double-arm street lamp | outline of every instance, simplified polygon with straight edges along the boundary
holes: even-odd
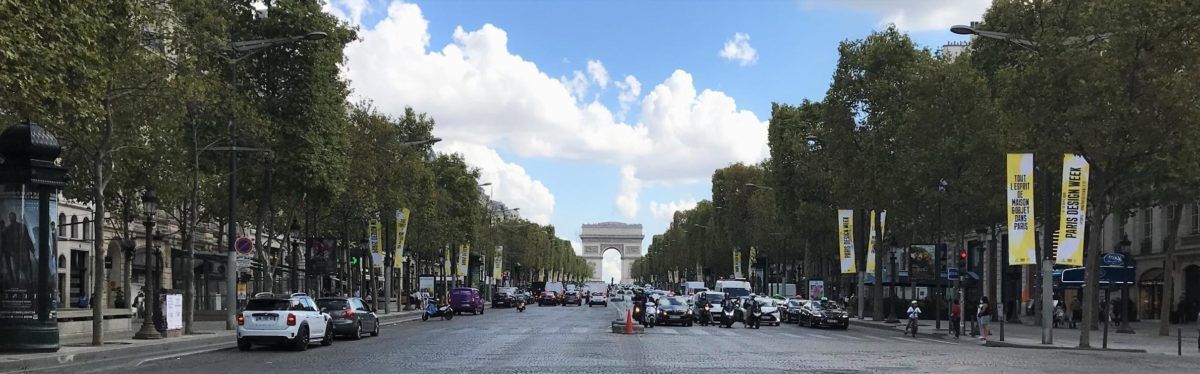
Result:
[[[222,149],[230,151],[229,164],[229,187],[227,234],[228,248],[226,270],[226,330],[232,330],[236,327],[235,317],[237,306],[237,278],[236,251],[234,247],[236,239],[237,225],[236,217],[237,185],[236,173],[237,167],[237,151],[258,151],[254,149],[243,149],[237,146],[237,134],[235,116],[231,113],[229,119],[229,146]],[[234,90],[238,87],[237,66],[240,62],[257,53],[273,47],[304,41],[315,41],[325,39],[328,35],[323,32],[309,32],[302,35],[279,38],[231,42],[221,48],[225,52],[224,56],[227,62],[229,79]]]
[[[1051,235],[1047,235],[1043,242],[1042,261],[1039,276],[1041,280],[1041,297],[1040,301],[1041,309],[1042,344],[1053,344],[1053,312],[1051,307],[1053,294],[1052,285],[1053,260],[1051,253]],[[962,35],[974,35],[986,38],[1000,40],[1013,44],[1040,55],[1040,44],[1023,38],[1015,34],[977,29],[972,25],[955,25],[950,28],[951,33]],[[1082,37],[1074,36],[1062,39],[1061,44],[1065,46],[1081,44],[1089,44],[1096,41],[1107,39],[1112,33],[1102,33]],[[1002,311],[1003,305],[1001,300],[991,300],[998,306],[998,310]],[[1003,340],[1003,313],[1000,311],[1001,329],[1001,340]],[[997,262],[1001,261],[997,250],[993,255]],[[1086,329],[1081,334],[1081,338],[1087,334]],[[1049,225],[1045,224],[1044,230],[1049,230]],[[1002,299],[1002,295],[997,293],[997,299]],[[1035,145],[1038,137],[1034,137]],[[1092,295],[1091,291],[1085,295]],[[1049,192],[1048,188],[1043,190]]]

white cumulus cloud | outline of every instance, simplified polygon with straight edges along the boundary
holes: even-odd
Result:
[[[620,167],[623,182],[620,191],[616,191],[618,211],[632,217],[638,212],[638,193],[644,184],[656,186],[708,180],[713,170],[733,162],[756,162],[767,156],[766,123],[750,111],[738,108],[734,99],[723,92],[696,88],[691,74],[682,70],[673,71],[658,84],[643,83],[631,75],[615,81],[600,59],[590,60],[586,72],[578,71],[556,79],[509,49],[507,32],[489,23],[471,31],[456,26],[450,43],[440,47],[430,46],[429,22],[418,5],[394,1],[387,6],[386,16],[373,24],[361,26],[360,41],[347,46],[344,72],[356,97],[373,101],[383,111],[399,116],[408,105],[437,119],[436,136],[452,141],[482,147],[474,152],[502,150],[523,158],[543,158],[581,161]],[[603,87],[610,83],[617,87],[619,108],[614,110],[599,101],[583,99],[590,87]],[[626,119],[625,113],[635,105],[640,105],[639,117]],[[519,202],[500,199],[522,208],[522,216],[534,216]],[[652,88],[643,95],[643,85]],[[335,7],[345,13],[345,6]]]
[[[607,70],[601,62],[597,60],[589,60],[587,63],[587,70],[592,81],[602,89],[606,88],[609,82],[609,76]]]
[[[543,224],[550,224],[555,205],[555,197],[543,183],[532,178],[521,165],[504,161],[497,152],[485,146],[455,141],[448,141],[438,145],[437,149],[442,152],[462,154],[469,165],[480,169],[480,181],[492,183],[490,187],[485,187],[485,192],[493,193],[492,199],[503,202],[508,208],[520,208],[519,215],[531,221]]]
[[[618,211],[627,218],[635,218],[638,212],[640,204],[638,200],[641,188],[641,182],[636,175],[636,168],[632,166],[626,166],[621,168],[621,174],[620,191],[615,202]]]
[[[734,37],[726,41],[723,48],[719,51],[719,55],[724,58],[732,61],[736,61],[742,66],[747,66],[756,63],[758,58],[757,52],[750,44],[750,35],[743,33],[735,33]]]
[[[893,1],[865,0],[818,0],[809,2],[813,5],[836,7],[844,7],[876,14],[881,17],[880,25],[895,24],[898,29],[909,31],[948,30],[950,26],[958,24],[967,24],[971,22],[980,20],[992,2],[991,0],[915,0]]]
[[[358,26],[362,24],[362,17],[370,8],[369,4],[367,0],[331,0],[321,5],[323,10],[354,26]]]
[[[673,218],[675,212],[694,208],[698,202],[695,198],[687,198],[663,203],[659,203],[655,201],[650,201],[649,206],[652,216],[658,220],[670,222]]]

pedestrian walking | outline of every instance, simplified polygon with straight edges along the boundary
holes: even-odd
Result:
[[[982,343],[986,343],[987,337],[990,333],[989,327],[988,325],[991,319],[990,302],[987,296],[983,296],[980,301],[977,312],[980,334],[979,338]]]
[[[951,329],[956,339],[958,339],[960,335],[961,329],[960,322],[961,324],[961,306],[959,301],[955,300],[952,305],[950,313]]]

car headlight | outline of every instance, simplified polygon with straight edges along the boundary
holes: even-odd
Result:
[[[692,310],[689,310],[685,313],[689,315],[693,314],[693,311]]]

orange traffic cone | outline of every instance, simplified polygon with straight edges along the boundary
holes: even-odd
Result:
[[[627,311],[626,325],[625,323],[624,333],[627,334],[632,334],[634,333],[634,329],[632,319],[631,312],[628,308]]]

